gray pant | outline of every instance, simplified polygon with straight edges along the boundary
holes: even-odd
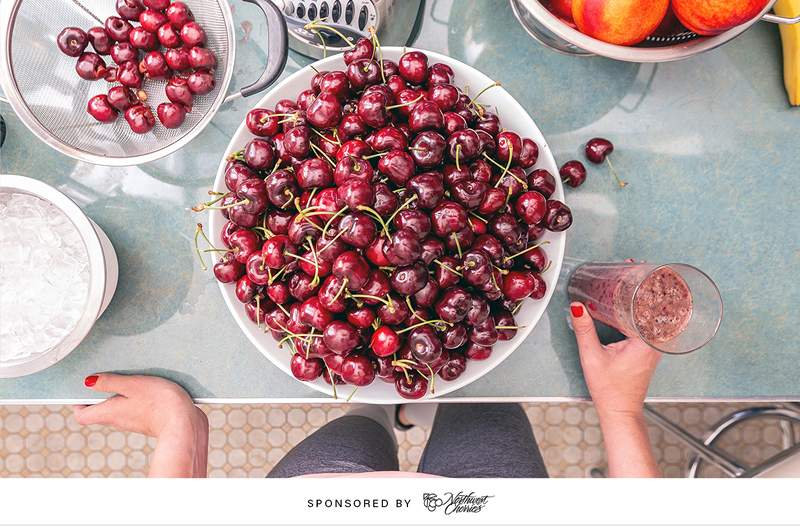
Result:
[[[548,476],[527,417],[519,404],[443,404],[439,405],[429,439],[419,464],[419,472],[455,478],[539,478]],[[386,427],[369,417],[350,414],[330,422],[298,444],[277,464],[268,476],[272,479],[318,473],[349,473],[399,470],[395,440]]]

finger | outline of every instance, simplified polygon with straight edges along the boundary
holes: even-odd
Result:
[[[141,376],[135,375],[123,375],[111,373],[98,373],[85,378],[84,382],[85,386],[95,391],[114,393],[130,397],[138,392],[141,387]]]
[[[591,351],[600,350],[602,346],[597,335],[594,322],[584,305],[574,301],[570,306],[570,313],[575,334],[580,351]]]
[[[105,425],[115,425],[116,420],[123,412],[124,408],[123,406],[127,399],[121,396],[115,396],[95,405],[85,406],[73,406],[73,413],[77,422],[82,425],[102,424]]]

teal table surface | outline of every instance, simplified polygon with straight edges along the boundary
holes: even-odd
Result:
[[[779,36],[776,27],[762,22],[725,47],[683,62],[655,65],[628,64],[599,58],[575,58],[550,51],[529,38],[513,16],[507,1],[428,1],[417,47],[442,52],[476,67],[499,81],[530,113],[544,133],[559,163],[581,156],[582,145],[591,137],[603,136],[615,141],[614,166],[630,186],[617,189],[605,167],[590,166],[587,183],[566,196],[576,221],[568,235],[567,258],[559,286],[545,316],[520,348],[490,374],[451,395],[449,399],[558,399],[587,397],[573,337],[567,324],[566,276],[581,260],[616,260],[633,257],[655,262],[681,261],[704,269],[720,287],[726,312],[719,335],[710,346],[689,356],[665,356],[649,391],[653,399],[800,399],[800,286],[798,282],[800,263],[800,110],[789,108],[783,86]],[[120,281],[113,302],[78,349],[57,365],[30,377],[0,380],[0,401],[75,400],[93,396],[81,386],[84,375],[109,370],[162,375],[182,383],[198,400],[328,400],[324,396],[279,371],[248,342],[228,312],[211,273],[200,271],[192,252],[192,234],[198,218],[186,209],[205,197],[230,136],[259,96],[225,105],[202,134],[183,149],[157,162],[128,168],[110,168],[75,162],[37,141],[6,105],[0,105],[9,133],[0,155],[0,171],[39,178],[71,196],[109,235],[120,259]],[[238,44],[233,87],[250,83],[263,65],[266,26],[254,7],[234,1]],[[311,61],[291,54],[285,76]]]

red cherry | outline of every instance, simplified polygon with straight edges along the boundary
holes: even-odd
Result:
[[[167,128],[177,128],[185,121],[186,111],[184,104],[169,103],[162,103],[157,108],[158,117],[162,124]]]
[[[155,118],[150,108],[145,105],[136,105],[126,109],[124,116],[130,127],[133,132],[139,134],[143,134],[149,132],[155,125]]]
[[[192,94],[187,81],[184,77],[171,77],[165,88],[165,92],[169,100],[174,103],[178,103],[183,105],[187,112],[191,111],[193,98]]]
[[[190,21],[183,25],[180,30],[180,36],[185,45],[190,47],[202,45],[206,40],[206,34],[203,28],[197,22]]]
[[[116,109],[123,112],[132,106],[139,103],[139,101],[135,93],[130,89],[123,86],[115,86],[110,89],[107,96],[108,102]]]
[[[88,101],[87,108],[87,112],[100,122],[106,123],[114,121],[117,117],[117,111],[115,107],[110,104],[108,97],[104,94],[100,94],[93,97]]]

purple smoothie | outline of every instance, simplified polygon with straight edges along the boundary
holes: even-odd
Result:
[[[596,320],[616,328],[628,336],[640,336],[649,343],[662,343],[672,340],[685,330],[692,316],[692,296],[686,281],[673,270],[666,266],[658,268],[652,265],[590,264],[579,267],[570,279],[568,291],[572,299],[584,303]]]

